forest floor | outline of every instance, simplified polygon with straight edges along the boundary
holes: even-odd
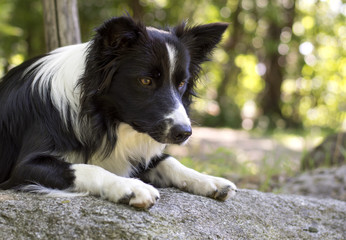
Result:
[[[290,177],[298,172],[302,155],[313,146],[311,139],[307,139],[296,134],[268,135],[258,134],[241,130],[222,129],[199,127],[194,127],[192,136],[187,144],[183,146],[170,146],[167,151],[174,156],[180,159],[183,164],[205,173],[227,178],[233,181],[240,187],[254,189],[258,189],[264,191],[279,191],[282,184]]]

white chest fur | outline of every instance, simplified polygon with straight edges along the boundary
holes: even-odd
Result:
[[[121,123],[118,128],[117,133],[117,142],[115,147],[111,154],[105,159],[99,155],[102,154],[95,154],[92,158],[90,162],[91,164],[99,166],[119,176],[123,176],[128,177],[133,170],[133,165],[136,165],[140,163],[148,165],[152,157],[159,155],[164,151],[165,145],[154,140],[147,134],[136,132],[132,127],[127,124]]]

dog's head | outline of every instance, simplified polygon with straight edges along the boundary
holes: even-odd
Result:
[[[160,30],[150,27],[146,27],[130,18],[125,16],[111,19],[97,29],[96,35],[91,43],[87,59],[85,74],[82,82],[83,88],[82,103],[96,105],[108,122],[124,122],[130,125],[137,131],[147,133],[158,142],[178,144],[184,143],[191,134],[191,125],[188,113],[201,63],[207,60],[209,55],[219,41],[228,24],[224,23],[218,23],[189,27],[184,24],[165,30]]]

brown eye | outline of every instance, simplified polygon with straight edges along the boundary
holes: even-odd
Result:
[[[180,82],[180,84],[178,86],[178,88],[181,88],[185,86],[186,82],[184,81]]]
[[[139,80],[142,85],[146,86],[150,86],[152,84],[152,80],[149,78],[140,78]]]

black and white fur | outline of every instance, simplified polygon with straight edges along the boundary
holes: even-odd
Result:
[[[163,153],[167,144],[184,144],[191,134],[191,125],[188,112],[201,63],[206,61],[227,27],[226,23],[218,23],[189,27],[184,24],[164,30],[144,26],[128,16],[110,19],[97,29],[95,37],[87,43],[62,47],[42,56],[27,61],[10,71],[0,82],[0,189],[16,189],[58,195],[62,193],[88,193],[100,196],[114,202],[124,203],[141,208],[149,208],[159,199],[159,192],[152,186],[161,187],[173,186],[192,193],[223,200],[235,194],[236,186],[228,180],[199,173],[182,165],[174,158]]]

